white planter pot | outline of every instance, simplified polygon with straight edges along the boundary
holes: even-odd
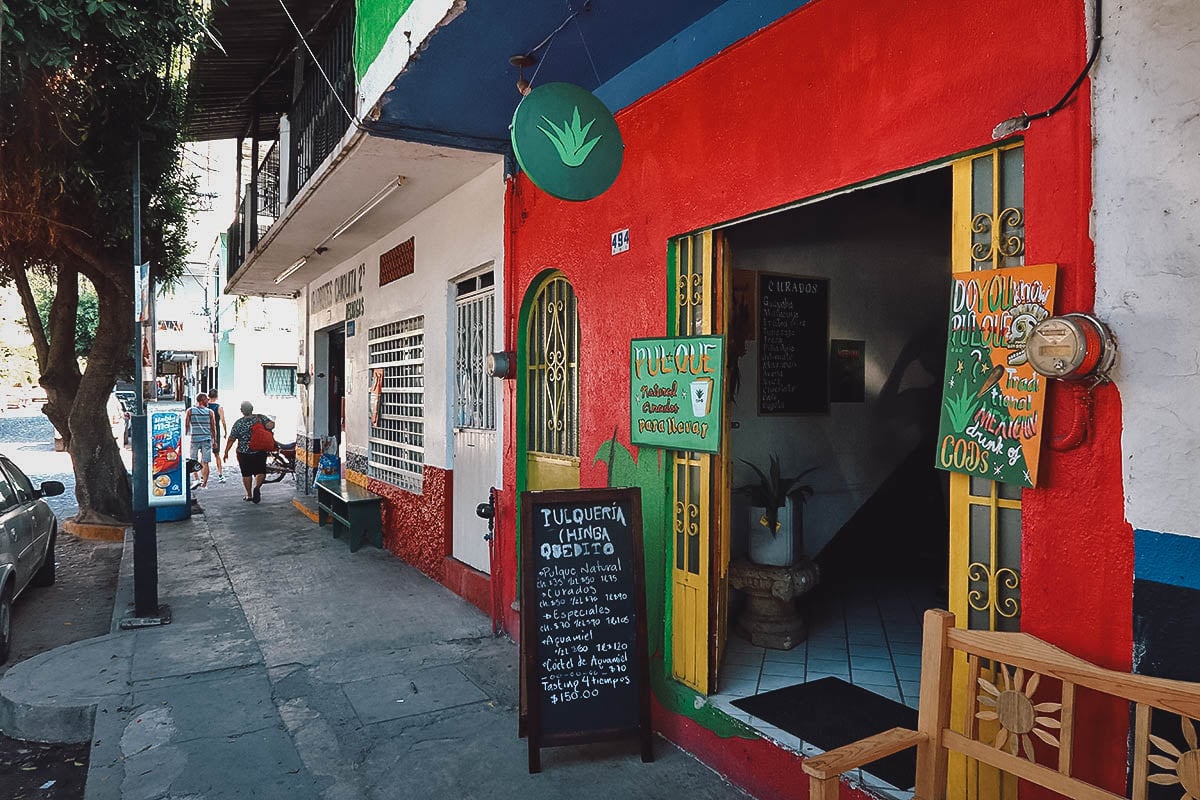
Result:
[[[797,527],[795,523],[795,510],[793,500],[789,499],[778,511],[779,530],[774,536],[761,521],[765,514],[765,507],[750,507],[749,542],[749,557],[752,562],[760,565],[783,566],[790,566],[796,562],[802,554],[797,546]]]

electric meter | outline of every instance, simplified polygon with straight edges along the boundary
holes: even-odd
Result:
[[[1036,372],[1048,377],[1066,380],[1083,380],[1093,377],[1098,382],[1106,381],[1116,358],[1116,342],[1110,331],[1098,320],[1087,314],[1073,313],[1049,318],[1036,324],[1029,335],[1026,345],[1028,362]]]

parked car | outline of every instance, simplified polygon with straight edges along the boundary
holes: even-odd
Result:
[[[45,481],[35,488],[31,480],[5,456],[0,455],[0,665],[8,659],[12,639],[11,614],[13,601],[29,586],[49,586],[55,582],[55,549],[57,530],[57,519],[44,498],[63,494],[65,486],[59,481]]]

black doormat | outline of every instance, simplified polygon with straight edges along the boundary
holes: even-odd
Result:
[[[896,727],[916,729],[918,718],[916,710],[835,677],[827,677],[810,682],[767,692],[733,701],[733,705],[823,750],[829,750]],[[901,789],[912,789],[915,785],[916,754],[913,748],[877,761],[865,767],[866,771]]]

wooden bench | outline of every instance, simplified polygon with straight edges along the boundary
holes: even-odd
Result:
[[[1150,783],[1168,786],[1171,798],[1200,797],[1200,749],[1197,745],[1200,713],[1200,684],[1142,676],[1105,669],[1069,654],[1029,634],[955,629],[952,613],[930,609],[924,619],[922,664],[917,731],[897,727],[806,760],[802,767],[810,777],[810,800],[837,800],[841,774],[911,747],[917,747],[916,799],[929,800],[964,797],[962,787],[948,789],[948,766],[951,755],[1041,786],[1065,796],[1082,800],[1111,800],[1122,797],[1073,773],[1077,737],[1076,690],[1081,686],[1133,707],[1132,799],[1146,800]],[[952,689],[960,680],[970,687],[962,707],[951,719]],[[1151,735],[1151,715],[1156,710],[1155,735]],[[1123,738],[1122,730],[1105,733]]]
[[[338,538],[342,532],[346,531],[350,552],[356,552],[365,541],[382,548],[381,496],[343,479],[336,481],[317,481],[318,524],[323,527],[328,521],[333,523],[333,537]]]

